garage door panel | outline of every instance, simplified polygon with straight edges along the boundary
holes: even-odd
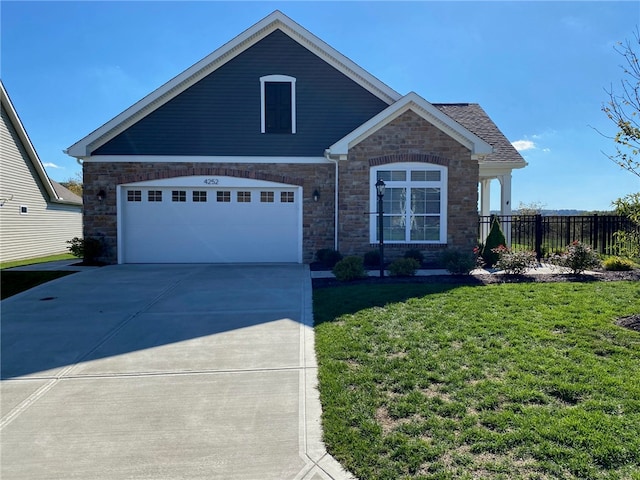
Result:
[[[122,188],[122,251],[124,263],[190,263],[299,262],[301,245],[300,196],[298,191],[290,188],[226,188],[222,190],[214,188],[149,187],[139,188],[134,186]],[[128,201],[127,190],[142,190],[141,201]],[[185,191],[184,202],[172,201],[172,194],[174,190]],[[273,202],[260,202],[261,190],[272,192]],[[148,190],[161,191],[161,201],[150,201]],[[284,192],[293,192],[293,202],[281,202],[290,198],[290,194],[280,195]],[[238,198],[246,199],[250,194],[251,202],[238,202]],[[207,192],[194,197],[193,191]],[[247,196],[237,192],[251,192]],[[193,201],[197,197],[207,201]],[[219,191],[229,192],[219,196]],[[219,197],[230,201],[218,201]]]

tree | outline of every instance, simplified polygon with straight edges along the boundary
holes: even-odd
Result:
[[[633,258],[640,259],[640,192],[628,195],[613,202],[617,214],[625,216],[631,220],[632,227],[625,231],[619,231],[615,233],[616,243],[621,254]]]
[[[60,184],[78,196],[82,197],[83,193],[83,187],[82,178],[80,173],[76,173],[75,176],[69,179],[65,182],[60,182]]]
[[[544,209],[546,205],[540,202],[534,202],[526,203],[520,202],[517,211],[518,215],[536,215],[541,214]]]
[[[621,67],[626,77],[620,81],[620,89],[617,93],[612,87],[606,91],[609,96],[609,101],[602,106],[602,110],[619,130],[611,139],[616,143],[616,154],[606,156],[624,169],[640,177],[640,161],[637,156],[640,151],[640,65],[638,54],[635,50],[640,44],[640,32],[637,27],[634,36],[634,40],[627,40],[619,43],[613,48],[624,58],[625,62]]]

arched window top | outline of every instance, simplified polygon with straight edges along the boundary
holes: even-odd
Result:
[[[294,83],[296,82],[296,78],[291,76],[278,74],[271,74],[273,75],[269,75],[260,77],[260,81],[261,83],[268,82],[287,82]]]

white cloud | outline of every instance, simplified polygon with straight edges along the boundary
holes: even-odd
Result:
[[[65,167],[62,167],[52,162],[47,162],[43,164],[44,167],[49,168],[59,169],[63,169]]]
[[[521,151],[532,150],[537,148],[534,142],[530,140],[519,140],[512,142],[513,147],[518,151],[520,152]]]

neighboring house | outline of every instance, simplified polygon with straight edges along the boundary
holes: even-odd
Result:
[[[1,111],[0,152],[1,156],[0,173],[0,258],[2,262],[68,252],[66,242],[74,237],[82,237],[82,199],[59,184],[49,179],[41,162],[30,140],[2,83],[0,81]]]
[[[66,152],[83,161],[85,198],[84,237],[102,237],[108,247],[104,260],[114,263],[251,262],[310,262],[319,248],[335,248],[345,255],[360,255],[378,247],[375,182],[380,178],[387,184],[384,199],[384,237],[388,258],[400,256],[408,249],[418,248],[431,258],[452,247],[470,252],[478,239],[478,187],[482,188],[481,212],[489,213],[489,180],[498,178],[502,186],[502,213],[510,213],[511,170],[527,164],[478,104],[432,104],[414,93],[399,94],[277,10],[72,146]]]

